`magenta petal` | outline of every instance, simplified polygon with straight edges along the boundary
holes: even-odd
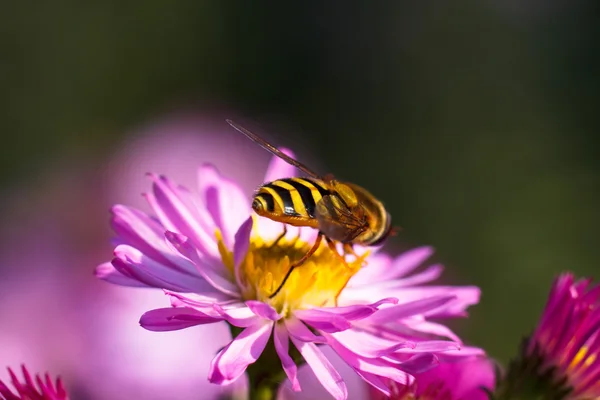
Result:
[[[228,279],[227,272],[224,267],[219,271],[209,267],[205,261],[200,258],[197,251],[190,242],[186,236],[174,232],[166,231],[165,236],[174,247],[183,255],[192,261],[200,275],[215,288],[233,297],[238,297],[240,296],[238,287]]]
[[[238,184],[222,176],[213,165],[205,164],[198,169],[198,179],[199,189],[203,197],[204,203],[216,224],[223,234],[223,238],[227,247],[231,248],[233,245],[234,234],[250,212],[249,200]]]
[[[303,322],[294,317],[285,320],[285,324],[288,331],[291,336],[301,341],[307,342],[324,343],[327,341],[323,336],[317,336],[310,330],[305,326]]]
[[[231,384],[244,373],[248,365],[255,362],[262,353],[269,339],[273,323],[271,322],[263,323],[261,322],[248,327],[241,332],[236,338],[217,354],[217,355],[211,362],[208,379],[212,383],[224,385]]]
[[[386,339],[358,329],[350,329],[342,332],[337,332],[329,335],[346,348],[350,349],[359,356],[370,358],[378,358],[405,348],[408,353],[418,345],[414,342],[404,340],[402,341]]]
[[[351,328],[351,323],[342,316],[336,315],[332,313],[320,312],[317,310],[294,310],[294,315],[301,320],[316,329],[323,332],[337,332],[346,330]]]
[[[239,269],[243,260],[246,256],[250,245],[250,236],[252,231],[253,225],[253,218],[249,217],[239,228],[235,235],[234,242],[233,251],[234,265],[235,277],[239,286],[241,283],[240,274]]]
[[[442,265],[437,264],[427,268],[423,271],[407,277],[405,278],[399,279],[396,283],[395,287],[405,287],[412,286],[433,281],[440,277],[444,269]]]
[[[114,205],[111,210],[113,215],[111,222],[114,231],[118,234],[121,244],[127,244],[139,250],[147,256],[174,269],[179,269],[183,272],[194,274],[195,272],[193,266],[184,260],[168,246],[164,238],[164,233],[165,229],[156,219],[137,209],[120,205]]]
[[[250,300],[245,302],[249,309],[256,315],[269,320],[276,321],[282,318],[273,307],[265,303],[258,301]]]
[[[273,181],[277,179],[285,178],[294,177],[298,175],[298,169],[280,158],[273,155],[270,162],[265,175],[264,181],[269,182]],[[294,158],[294,153],[290,150],[286,148],[279,148],[283,153],[293,158]]]
[[[184,198],[186,191],[181,190],[172,182],[164,176],[160,176],[153,174],[149,174],[153,180],[153,198],[148,196],[151,205],[165,227],[168,230],[180,233],[188,237],[203,253],[218,257],[219,255],[214,235],[214,227],[211,232],[208,225],[201,222],[204,220],[199,213],[199,209]]]
[[[400,364],[381,358],[371,358],[361,357],[352,350],[347,348],[330,335],[328,335],[329,340],[327,342],[342,359],[352,367],[358,370],[389,378],[399,383],[404,384],[408,382],[407,374],[404,370],[404,368],[399,368]]]
[[[363,379],[386,396],[391,398],[391,391],[387,384],[382,380],[380,376],[362,371],[355,369],[353,370]]]
[[[125,275],[119,271],[113,266],[111,262],[107,262],[97,266],[95,270],[95,276],[101,279],[111,283],[123,286],[138,287],[147,287],[147,285],[134,278]]]
[[[301,390],[300,384],[297,377],[297,367],[294,361],[289,355],[289,335],[284,325],[276,323],[274,331],[274,343],[276,351],[282,363],[282,366],[286,374],[292,385],[292,389],[297,392]]]
[[[439,364],[438,358],[434,354],[428,353],[424,353],[422,354],[418,354],[414,356],[407,361],[402,362],[400,365],[402,369],[414,375],[420,373],[424,372],[434,367]]]
[[[463,343],[460,339],[452,330],[445,326],[437,323],[424,320],[420,318],[415,319],[407,319],[402,322],[406,327],[418,332],[448,338],[459,343]]]
[[[368,318],[371,323],[382,324],[410,317],[415,315],[419,315],[429,311],[434,310],[442,306],[455,299],[455,296],[451,295],[440,295],[406,303],[382,309]]]
[[[397,353],[419,353],[432,352],[430,353],[444,352],[457,351],[461,349],[461,345],[462,344],[450,341],[434,340],[427,340],[415,342],[415,347],[411,349],[398,349]]]
[[[295,338],[294,336],[290,336],[290,338],[314,373],[318,380],[333,397],[337,400],[343,400],[347,399],[348,393],[345,383],[340,375],[318,347],[313,343],[304,342]]]
[[[391,264],[387,273],[386,272],[385,280],[397,278],[405,275],[411,272],[423,263],[428,258],[433,254],[433,248],[426,246],[413,249],[404,253],[395,259]]]
[[[210,289],[211,287],[202,277],[192,275],[175,270],[148,257],[137,249],[127,245],[118,245],[114,251],[115,259],[113,259],[112,264],[118,271],[129,277],[134,278],[152,287],[163,288],[183,292],[202,292]]]
[[[215,311],[231,324],[237,327],[248,327],[256,324],[265,319],[255,314],[251,309],[246,306],[226,308],[218,304],[212,304]]]
[[[222,318],[217,318],[206,315],[196,310],[189,308],[172,308],[167,308],[155,309],[147,312],[142,315],[139,322],[142,327],[150,331],[169,331],[178,330],[201,324],[208,324],[222,321]]]
[[[346,320],[350,321],[363,319],[375,313],[382,304],[397,304],[398,299],[394,298],[386,298],[372,304],[364,305],[358,305],[335,307],[330,307],[316,308],[309,310],[301,310],[295,311],[295,315],[299,318],[305,320],[309,320],[312,318],[331,318],[342,317]]]

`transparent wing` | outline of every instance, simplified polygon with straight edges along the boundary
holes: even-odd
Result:
[[[366,222],[362,216],[362,213],[358,215],[343,204],[337,195],[329,195],[323,197],[316,205],[315,215],[319,223],[319,229],[328,237],[332,239],[344,242],[350,241],[356,237],[358,233],[362,232],[366,226]]]
[[[262,138],[243,127],[239,125],[231,120],[227,119],[226,122],[239,132],[243,134],[248,138],[258,144],[265,149],[276,156],[282,159],[291,165],[297,168],[308,175],[319,179],[319,176],[305,165],[301,163],[289,156],[285,154]]]

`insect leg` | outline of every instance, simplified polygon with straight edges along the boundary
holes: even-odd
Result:
[[[349,254],[353,255],[356,259],[359,259],[360,257],[354,250],[353,244],[351,243],[344,243],[343,247],[344,251],[345,254]],[[367,265],[367,261],[365,259],[363,262],[363,266]]]
[[[339,257],[344,264],[346,263],[346,259],[345,259],[344,255],[340,254],[337,249],[334,241],[327,237],[325,237],[326,240],[329,247],[331,251]]]
[[[321,242],[323,235],[320,231],[311,249],[301,258],[293,263],[292,263],[282,281],[278,288],[268,298],[272,298],[276,296],[282,288],[291,274],[294,269],[295,268],[303,264],[309,257],[313,255],[318,248]]]
[[[269,248],[271,248],[277,245],[281,239],[282,239],[286,236],[287,232],[287,226],[285,223],[283,227],[283,232],[277,237],[271,245],[269,245]]]

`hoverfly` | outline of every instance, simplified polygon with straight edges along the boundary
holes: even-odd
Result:
[[[282,288],[293,270],[303,264],[318,248],[324,237],[332,251],[338,254],[335,245],[335,241],[341,242],[345,253],[355,254],[352,245],[375,246],[381,244],[386,238],[395,233],[391,223],[391,217],[381,202],[365,189],[353,183],[336,181],[331,175],[321,177],[306,166],[282,152],[262,138],[230,120],[225,120],[229,125],[268,151],[306,174],[305,177],[280,179],[264,184],[257,189],[253,197],[252,208],[259,215],[280,223],[301,227],[311,227],[318,230],[318,235],[312,247],[303,257],[292,263],[280,285],[269,298],[273,298]],[[284,230],[272,245],[277,244],[288,232],[284,224]]]

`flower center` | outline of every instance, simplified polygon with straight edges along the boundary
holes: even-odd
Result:
[[[283,238],[276,243],[266,241],[258,235],[252,234],[246,257],[238,268],[236,279],[245,300],[256,300],[270,304],[280,313],[286,315],[293,310],[336,305],[337,298],[350,279],[361,268],[369,252],[352,261],[345,262],[341,255],[331,250],[324,240],[315,252],[302,264],[294,269],[277,295],[272,298],[269,297],[278,289],[292,264],[303,257],[312,247],[314,243],[305,242],[299,238],[289,239]],[[219,234],[217,236],[223,262],[233,271],[233,258],[230,251],[226,251]]]

